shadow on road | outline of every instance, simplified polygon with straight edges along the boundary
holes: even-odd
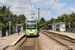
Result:
[[[41,35],[37,36],[27,36],[27,38],[35,38],[40,36]]]

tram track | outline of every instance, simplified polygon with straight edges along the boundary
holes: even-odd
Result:
[[[41,31],[41,33],[42,33],[56,41],[64,46],[68,48],[68,50],[74,50],[75,48],[74,49],[75,45],[74,42],[75,44],[75,42],[72,38],[72,40],[71,42],[71,38],[69,38],[65,36],[61,35],[56,35],[54,32],[54,34],[47,31]],[[64,37],[64,38],[63,39],[63,37]]]
[[[56,36],[65,40],[69,41],[73,43],[75,43],[75,39],[72,38],[68,36],[64,35],[58,34],[52,32],[45,31],[45,32],[49,33],[54,36]]]
[[[38,50],[37,43],[37,38],[35,37],[36,38],[32,37],[26,37],[26,39],[18,46],[16,50],[30,50],[29,48],[31,48],[31,50],[36,50]]]
[[[24,41],[18,46],[16,50],[20,49],[18,48],[21,47],[23,44],[27,39],[26,35],[25,37],[26,37]]]

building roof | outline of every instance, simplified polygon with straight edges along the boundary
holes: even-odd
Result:
[[[54,23],[54,25],[61,24],[65,24],[67,22],[61,22],[57,23]]]
[[[16,24],[16,26],[22,26],[22,24]]]

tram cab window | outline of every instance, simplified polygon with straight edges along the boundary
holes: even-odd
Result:
[[[36,29],[36,24],[27,24],[27,29]]]

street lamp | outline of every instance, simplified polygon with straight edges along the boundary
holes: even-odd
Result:
[[[65,15],[64,17],[64,23],[65,21]]]
[[[66,17],[64,16],[65,28],[65,32],[66,30]]]

